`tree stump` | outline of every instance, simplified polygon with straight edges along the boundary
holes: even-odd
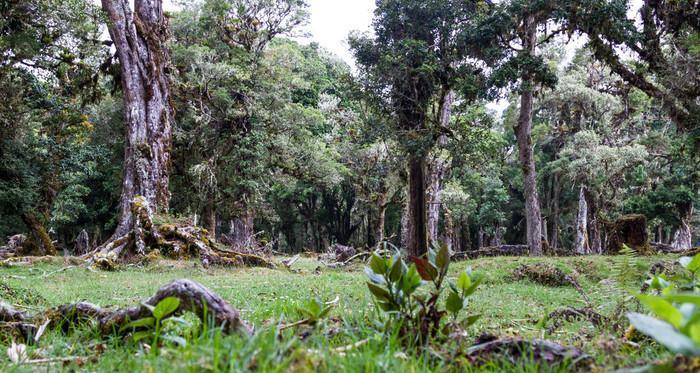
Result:
[[[644,255],[649,255],[653,251],[649,242],[649,237],[647,231],[647,220],[644,215],[636,214],[630,214],[621,217],[608,226],[608,243],[605,254],[612,255],[618,254],[625,244],[638,253]]]

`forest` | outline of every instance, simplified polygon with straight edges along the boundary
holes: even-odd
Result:
[[[369,29],[350,32],[344,39],[351,61],[323,46],[308,31],[318,0],[0,0],[0,370],[5,371],[523,371],[696,371],[700,370],[700,172],[700,0],[375,0]]]

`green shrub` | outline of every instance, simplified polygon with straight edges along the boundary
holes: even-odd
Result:
[[[687,270],[689,274],[687,283],[678,284],[669,282],[665,275],[653,276],[647,283],[656,295],[638,295],[639,299],[656,317],[635,313],[628,314],[628,318],[637,330],[651,337],[673,352],[689,356],[700,356],[700,294],[696,275],[700,269],[700,253],[693,258],[684,257],[679,260],[680,264]]]
[[[388,330],[398,330],[400,337],[414,343],[423,344],[440,335],[447,335],[450,329],[471,326],[481,315],[468,316],[459,324],[458,319],[459,314],[468,305],[468,299],[474,292],[482,280],[481,276],[473,275],[469,269],[461,273],[455,282],[450,281],[444,309],[439,308],[438,301],[444,289],[443,285],[446,279],[450,262],[450,255],[447,247],[443,245],[437,251],[430,249],[426,258],[410,257],[411,265],[407,264],[399,254],[387,259],[374,254],[370,261],[370,266],[365,269],[369,279],[367,285],[375,300],[376,306],[389,317],[385,326]],[[419,291],[426,283],[432,283],[432,288],[427,293]],[[452,323],[443,323],[444,317],[449,313],[453,318]]]

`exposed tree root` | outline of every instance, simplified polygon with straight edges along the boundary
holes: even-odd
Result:
[[[590,322],[593,326],[597,328],[604,325],[609,324],[610,320],[592,309],[588,307],[582,308],[577,308],[565,307],[553,311],[547,315],[543,325],[544,327],[549,320],[552,324],[545,330],[550,334],[561,327],[566,322],[571,322],[579,320],[585,320]]]
[[[208,238],[208,232],[203,228],[191,226],[181,226],[173,224],[162,224],[157,226],[152,222],[150,210],[143,198],[137,197],[132,203],[132,212],[134,219],[131,231],[126,235],[112,239],[85,257],[93,262],[97,267],[107,270],[112,270],[121,262],[134,262],[149,261],[161,256],[177,259],[184,259],[194,257],[199,257],[206,268],[211,265],[232,266],[259,266],[271,268],[275,267],[274,263],[261,256],[224,249],[219,247]]]
[[[0,305],[0,328],[6,336],[21,337],[28,341],[32,339],[37,329],[36,325],[41,324],[43,320],[48,320],[53,327],[61,326],[66,330],[72,325],[80,322],[95,321],[98,325],[98,329],[102,335],[120,334],[120,328],[131,321],[151,316],[151,312],[146,305],[154,306],[167,297],[175,297],[180,300],[180,304],[174,315],[189,311],[194,313],[203,321],[207,321],[207,317],[212,317],[215,325],[222,328],[223,332],[228,334],[236,332],[240,332],[250,335],[252,331],[251,327],[241,318],[239,312],[220,297],[199,283],[189,280],[177,280],[161,288],[150,298],[143,303],[132,307],[113,310],[102,308],[93,304],[85,302],[64,305],[35,314],[30,314],[16,310],[6,305]]]
[[[505,338],[491,341],[471,347],[466,352],[467,358],[473,363],[478,365],[492,361],[498,356],[502,356],[507,358],[514,363],[523,358],[527,359],[531,358],[543,365],[561,364],[566,362],[570,363],[575,367],[583,368],[590,361],[590,357],[584,354],[580,349],[571,347],[566,347],[550,341],[542,340],[528,340],[516,338]]]

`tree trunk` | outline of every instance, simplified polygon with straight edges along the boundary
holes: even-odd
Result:
[[[241,216],[233,218],[230,222],[230,227],[229,240],[232,246],[239,248],[251,243],[249,242],[254,233],[254,214],[250,211],[245,211]],[[305,226],[305,230],[308,234],[308,226]]]
[[[561,186],[559,182],[559,174],[555,172],[553,180],[553,188],[552,207],[551,222],[552,226],[551,233],[550,246],[555,252],[558,247],[559,241],[559,226],[560,212],[559,201],[561,189]]]
[[[574,252],[579,255],[585,255],[589,253],[587,234],[587,227],[588,209],[583,186],[580,189],[578,212],[575,225],[576,229],[576,238],[574,248]]]
[[[459,248],[459,244],[457,241],[456,231],[453,217],[452,213],[450,209],[445,207],[444,209],[445,223],[445,229],[443,241],[448,247],[450,253],[454,253]]]
[[[210,197],[207,201],[202,214],[202,225],[207,231],[209,238],[216,240],[217,226],[217,211],[215,201]]]
[[[681,225],[675,233],[674,238],[671,245],[675,250],[688,250],[692,248],[692,238],[691,221],[693,214],[693,209],[691,206],[681,218]]]
[[[483,227],[484,226],[479,226],[479,229],[477,235],[477,249],[480,249],[484,247],[484,237],[485,233]]]
[[[170,194],[168,188],[173,112],[170,102],[169,82],[166,73],[169,57],[166,45],[168,37],[168,22],[163,13],[162,0],[134,0],[134,11],[130,9],[129,0],[102,0],[102,6],[108,17],[108,28],[120,62],[122,91],[124,95],[124,107],[126,123],[126,137],[119,223],[112,240],[125,236],[134,226],[131,204],[135,197],[142,196],[149,207],[149,214],[168,210]]]
[[[602,242],[600,224],[598,217],[598,211],[599,197],[590,190],[588,189],[584,189],[584,193],[588,208],[588,236],[590,240],[590,244],[589,253],[594,254],[602,254]]]
[[[441,204],[441,197],[444,185],[444,180],[447,173],[449,164],[448,160],[442,153],[440,148],[436,149],[429,165],[428,176],[429,176],[427,192],[428,216],[428,235],[430,244],[437,244],[438,240],[439,220]],[[446,129],[449,125],[455,93],[450,90],[445,96],[440,117],[440,126]],[[441,135],[438,140],[438,146],[444,146],[447,140],[446,135]]]
[[[31,232],[32,239],[40,250],[42,254],[54,256],[57,255],[57,251],[50,237],[46,228],[33,213],[23,213],[22,218],[23,222],[27,225]],[[38,253],[34,253],[36,256]]]
[[[385,223],[386,211],[388,204],[387,202],[388,196],[384,193],[379,196],[378,206],[377,217],[374,227],[374,239],[376,245],[379,245],[384,241],[385,237],[384,233],[385,229]]]
[[[527,240],[532,256],[539,256],[543,255],[541,231],[541,214],[537,186],[534,153],[531,135],[532,125],[533,93],[533,79],[529,73],[525,73],[522,78],[520,111],[518,120],[515,128],[523,177],[526,211]],[[533,16],[529,16],[526,21],[522,38],[523,46],[530,54],[534,56],[536,41],[536,24]]]
[[[415,156],[409,160],[409,182],[408,205],[408,213],[407,250],[409,255],[420,256],[426,253],[428,248],[427,241],[426,207],[425,182],[425,157]]]

